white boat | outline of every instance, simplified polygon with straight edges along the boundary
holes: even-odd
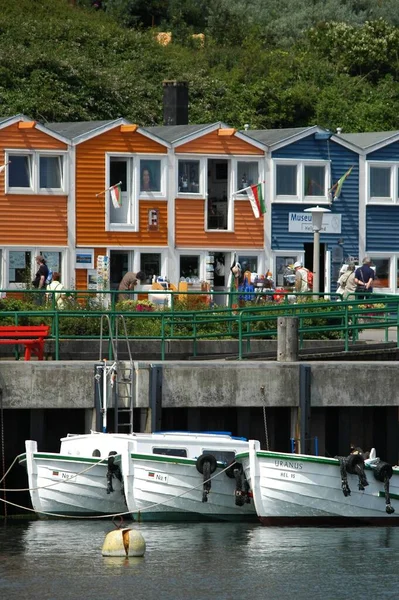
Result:
[[[364,461],[362,466],[362,459],[351,458],[347,457],[343,459],[297,454],[290,454],[261,450],[259,442],[250,439],[248,452],[240,453],[235,457],[242,465],[252,492],[257,515],[264,525],[310,525],[325,524],[340,525],[360,523],[379,525],[399,525],[399,469],[381,461],[377,457]],[[366,478],[367,484],[362,478],[362,471]]]
[[[249,520],[256,519],[256,513],[242,469],[236,469],[234,464],[226,470],[227,466],[235,462],[235,456],[237,452],[248,450],[248,441],[226,434],[218,433],[165,432],[149,434],[133,434],[129,447],[129,454],[122,454],[122,468],[127,506],[134,519],[150,521],[175,520]]]
[[[70,435],[61,439],[60,453],[38,452],[36,442],[28,440],[26,444],[26,454],[20,455],[19,462],[27,466],[30,494],[33,507],[39,516],[79,516],[110,515],[123,513],[142,520],[245,520],[256,518],[256,513],[242,469],[235,469],[235,454],[248,449],[248,442],[241,438],[236,438],[228,434],[179,432],[118,434],[90,432],[90,434]]]
[[[127,507],[123,490],[123,481],[120,473],[121,455],[123,451],[127,452],[127,436],[108,434],[86,434],[84,435],[69,435],[61,440],[60,453],[38,452],[36,441],[29,440],[25,441],[26,453],[19,456],[19,463],[26,466],[28,477],[30,495],[33,508],[39,517],[112,515],[127,512]]]

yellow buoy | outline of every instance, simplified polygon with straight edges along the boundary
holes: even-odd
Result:
[[[113,556],[140,557],[144,555],[146,548],[145,540],[139,531],[128,528],[124,528],[120,529],[115,529],[107,534],[102,549],[102,556]]]

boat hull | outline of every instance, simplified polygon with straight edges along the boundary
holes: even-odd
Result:
[[[250,449],[248,454],[237,456],[237,460],[241,462],[252,490],[256,509],[260,521],[265,525],[300,525],[304,526],[327,525],[339,526],[368,525],[399,526],[399,469],[394,468],[394,473],[390,481],[390,493],[391,505],[395,511],[392,515],[387,513],[383,483],[375,479],[372,467],[366,467],[365,471],[369,485],[363,490],[358,489],[358,476],[347,474],[348,482],[351,493],[347,497],[342,492],[340,467],[338,459],[292,454],[275,453],[260,450],[258,444],[250,442]]]
[[[127,507],[121,484],[118,479],[112,478],[113,492],[107,493],[107,475],[108,467],[107,462],[99,463],[100,459],[68,456],[64,457],[58,454],[31,452],[27,452],[25,456],[20,458],[20,464],[26,462],[31,500],[33,508],[39,518],[53,518],[59,516],[91,516],[114,515],[120,513],[126,513]]]
[[[194,460],[186,459],[159,457],[131,454],[128,468],[123,464],[123,470],[127,503],[130,512],[135,520],[152,521],[256,521],[256,514],[253,501],[240,506],[235,505],[235,480],[226,476],[221,465],[212,476],[211,489],[207,497],[207,501],[203,503],[203,475],[199,473]]]

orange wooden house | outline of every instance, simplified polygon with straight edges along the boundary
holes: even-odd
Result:
[[[168,175],[170,158],[170,145],[147,131],[120,118],[114,121],[67,123],[56,123],[48,125],[50,129],[69,138],[74,149],[75,179],[74,185],[75,261],[71,282],[78,289],[86,289],[96,268],[98,256],[108,256],[110,265],[110,286],[116,289],[125,272],[144,270],[150,279],[152,274],[167,273],[168,245],[170,241],[168,234]],[[109,188],[120,183],[120,205],[114,205]]]
[[[264,217],[255,218],[246,193],[235,194],[240,190],[263,180],[265,175],[265,158],[267,146],[219,122],[211,125],[185,125],[154,127],[146,129],[172,145],[174,155],[173,170],[171,174],[173,195],[168,201],[174,204],[173,215],[173,234],[174,244],[170,275],[176,281],[185,278],[206,280],[211,255],[214,267],[214,287],[221,290],[227,286],[229,270],[234,254],[242,262],[246,262],[252,272],[264,270]]]
[[[70,183],[71,147],[69,140],[23,115],[18,115],[8,118],[0,119],[0,189],[1,289],[17,289],[25,287],[26,283],[31,281],[35,271],[35,256],[39,254],[44,255],[52,269],[64,273],[68,272],[69,250],[74,245],[72,216],[68,211]]]

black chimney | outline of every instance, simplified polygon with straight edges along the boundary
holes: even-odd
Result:
[[[164,125],[184,125],[188,124],[188,82],[171,80],[172,81],[163,81],[163,117]]]

